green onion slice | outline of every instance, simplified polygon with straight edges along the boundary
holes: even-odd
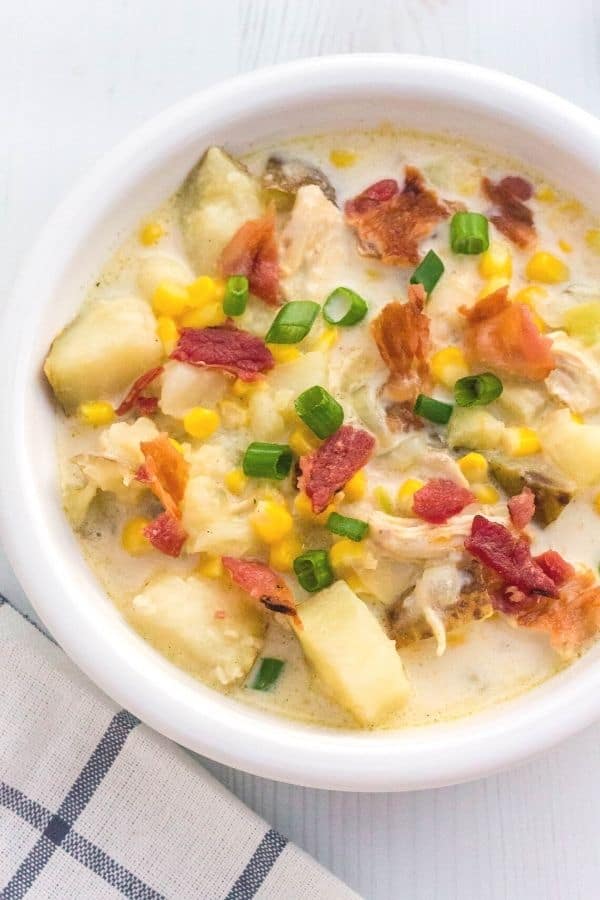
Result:
[[[320,309],[319,304],[311,301],[291,301],[282,306],[272,323],[265,338],[266,343],[283,344],[292,344],[301,341],[309,332]]]
[[[301,586],[309,592],[316,592],[332,584],[334,580],[334,576],[331,567],[327,550],[309,550],[296,558],[293,563],[294,571]]]
[[[453,406],[430,397],[423,394],[419,394],[414,406],[414,412],[418,415],[428,420],[437,424],[447,424],[452,414]]]
[[[366,301],[358,294],[346,287],[338,287],[328,296],[323,307],[323,316],[329,324],[343,326],[351,326],[361,321],[366,315],[368,308]]]
[[[251,686],[255,690],[262,691],[266,691],[272,688],[278,679],[285,664],[283,660],[276,658],[268,658],[266,657],[261,659],[259,669]]]
[[[298,396],[294,403],[297,414],[308,427],[320,438],[325,439],[335,432],[343,424],[344,414],[341,405],[322,387],[317,385],[308,389]]]
[[[501,380],[489,371],[481,374],[463,377],[456,382],[454,388],[454,393],[456,404],[462,407],[482,406],[490,403],[502,395],[503,387]]]
[[[239,316],[245,311],[248,300],[249,292],[249,286],[247,277],[242,275],[236,275],[228,278],[226,286],[226,291],[223,303],[223,310],[226,315],[231,316]]]
[[[369,529],[368,523],[358,519],[345,516],[334,512],[329,515],[326,526],[332,533],[346,537],[353,541],[359,542],[365,537]]]
[[[410,279],[410,284],[422,284],[428,296],[430,295],[436,285],[444,272],[444,264],[437,254],[432,250],[430,250],[413,273]]]
[[[483,214],[472,212],[456,212],[453,217],[450,226],[450,240],[451,248],[455,253],[472,255],[480,254],[489,248],[489,239],[488,220]]]
[[[244,455],[242,465],[244,474],[250,477],[264,478],[282,480],[289,474],[292,463],[292,452],[289,446],[285,445],[259,442],[252,442],[247,448]]]

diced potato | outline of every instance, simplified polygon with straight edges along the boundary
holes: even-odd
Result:
[[[455,408],[448,426],[448,443],[451,448],[463,447],[483,451],[497,448],[502,445],[506,428],[503,422],[495,417],[490,413],[482,409],[470,408]]]
[[[119,500],[124,503],[134,503],[139,497],[144,488],[142,484],[135,481],[132,470],[115,460],[100,456],[88,454],[82,454],[74,457],[73,462],[78,465],[88,482],[101,491],[114,493]]]
[[[266,379],[275,391],[284,390],[291,390],[295,397],[313,385],[328,386],[327,357],[325,353],[318,351],[304,353],[293,361],[275,366]]]
[[[163,413],[177,418],[182,419],[188,411],[197,406],[213,409],[222,398],[227,390],[231,380],[222,372],[214,369],[194,367],[185,363],[172,361],[166,364],[162,380],[161,394],[159,404]]]
[[[134,597],[127,617],[135,629],[157,649],[183,668],[191,671],[215,686],[226,686],[240,681],[249,673],[260,649],[264,632],[264,622],[259,610],[234,590],[210,579],[195,577],[162,576],[147,585],[141,593]]]
[[[502,395],[498,398],[498,404],[517,424],[535,422],[547,402],[547,397],[542,387],[538,385],[505,385]]]
[[[210,147],[185,180],[179,195],[180,221],[186,251],[197,273],[202,274],[213,274],[216,270],[218,258],[224,248],[242,224],[261,215],[262,209],[260,182],[255,178],[239,163],[218,147]]]
[[[246,552],[255,544],[255,537],[248,517],[244,515],[237,515],[230,496],[223,486],[216,484],[213,478],[205,475],[196,475],[188,481],[182,505],[182,525],[188,535],[186,547],[189,553],[200,552],[207,552],[220,555],[230,553],[234,549],[237,556]]]
[[[158,284],[165,282],[186,285],[193,281],[194,275],[190,268],[185,263],[179,259],[162,254],[157,254],[140,259],[137,277],[137,286],[140,292],[147,301],[151,304]]]
[[[284,419],[277,407],[274,393],[268,390],[259,390],[251,394],[248,405],[252,430],[263,441],[276,441],[284,437],[286,429]]]
[[[580,424],[574,420],[569,410],[562,409],[555,411],[546,417],[538,431],[543,451],[562,472],[574,481],[578,487],[586,487],[600,483],[600,425]]]
[[[141,417],[133,423],[123,422],[115,423],[103,432],[100,439],[100,443],[103,451],[106,456],[117,461],[128,468],[135,470],[144,462],[144,457],[140,447],[140,443],[150,441],[157,437],[159,433],[157,428],[153,421],[145,417]]]
[[[67,414],[72,413],[81,402],[109,397],[126,390],[138,376],[159,363],[163,354],[162,345],[156,334],[154,317],[147,304],[139,298],[128,297],[111,300],[100,300],[85,308],[55,339],[44,365],[44,370],[58,400]]]
[[[302,626],[296,629],[296,634],[306,656],[326,690],[341,705],[346,708],[364,725],[377,725],[406,702],[409,688],[401,660],[394,643],[388,637],[368,608],[342,580],[300,604],[300,615]]]

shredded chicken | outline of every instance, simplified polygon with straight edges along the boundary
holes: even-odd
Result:
[[[556,367],[545,380],[545,384],[550,394],[568,406],[573,412],[582,414],[600,409],[600,363],[594,353],[586,349],[577,341],[569,337],[563,332],[557,332],[552,335],[552,350]]]

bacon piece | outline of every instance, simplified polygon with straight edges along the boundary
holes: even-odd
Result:
[[[223,556],[222,562],[236,584],[271,611],[290,616],[299,622],[294,596],[282,577],[265,564],[259,561]]]
[[[514,496],[509,499],[507,504],[512,524],[518,529],[521,530],[527,526],[535,515],[535,496],[529,487],[525,487],[520,494]]]
[[[345,217],[350,226],[354,228],[358,236],[358,249],[362,255],[380,259],[384,264],[402,266],[415,265],[420,261],[419,242],[431,235],[439,222],[449,216],[450,209],[447,203],[439,200],[434,192],[426,188],[423,176],[415,167],[407,166],[405,170],[405,183],[401,192],[395,179],[386,179],[372,185],[345,204]]]
[[[265,372],[270,370],[275,364],[272,354],[261,339],[245,331],[232,327],[219,326],[199,329],[184,329],[170,358],[199,367],[205,366],[222,369],[235,375],[245,382],[254,382]]]
[[[174,517],[180,517],[179,505],[182,501],[187,483],[189,471],[189,466],[181,454],[173,445],[166,434],[162,434],[150,442],[142,442],[140,446],[146,462],[139,468],[136,474],[136,479],[148,486],[170,514]]]
[[[334,496],[368,461],[375,445],[375,440],[370,433],[349,425],[344,425],[333,434],[313,453],[300,458],[301,477],[298,481],[298,488],[304,491],[311,500],[313,511],[318,514],[326,508]]]
[[[140,376],[134,383],[116,411],[116,416],[124,416],[137,406],[143,413],[151,413],[156,411],[158,400],[153,397],[141,397],[142,393],[164,370],[162,366],[158,366],[149,370]]]
[[[474,495],[465,488],[448,479],[438,478],[429,481],[413,495],[413,509],[417,516],[426,521],[433,524],[443,524],[450,518],[458,513],[475,500]]]
[[[556,551],[549,550],[533,558],[534,560],[553,581],[557,587],[561,587],[571,578],[575,575],[575,568],[569,563]]]
[[[493,224],[510,240],[522,249],[530,248],[536,241],[536,232],[532,210],[524,204],[533,196],[533,189],[531,184],[519,176],[508,176],[495,183],[485,176],[482,180],[482,188],[486,196],[498,208],[498,213],[490,217]]]
[[[422,284],[409,285],[407,302],[403,303],[395,301],[386,305],[370,326],[380,354],[390,371],[391,377],[387,386],[387,393],[397,402],[410,404],[411,408],[418,394],[429,386],[429,368],[426,361],[430,344],[429,317],[423,312],[426,296]]]
[[[168,511],[164,511],[149,523],[144,529],[144,534],[156,549],[169,556],[174,557],[178,557],[187,538],[187,535],[178,518]]]
[[[553,580],[547,575],[539,564],[532,559],[528,542],[524,538],[514,536],[505,526],[490,521],[481,515],[476,515],[473,520],[470,536],[465,540],[465,549],[500,576],[507,585],[517,588],[526,595],[539,594],[551,597],[557,597],[557,588]]]
[[[220,271],[224,276],[245,275],[248,279],[250,291],[270,305],[277,306],[280,300],[278,254],[275,232],[275,213],[271,211],[261,218],[245,222],[237,231],[222,252],[219,263]]]
[[[503,287],[480,300],[470,309],[461,308],[461,312],[467,319],[467,324],[464,343],[467,357],[471,361],[503,374],[513,375],[535,381],[543,381],[555,366],[551,341],[540,333],[527,306],[519,303],[511,303],[508,298],[508,287]]]

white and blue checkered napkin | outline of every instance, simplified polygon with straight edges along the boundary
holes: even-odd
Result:
[[[266,824],[211,777],[188,753],[140,723],[132,714],[117,707],[76,669],[63,652],[0,595],[0,900],[18,900],[23,897],[63,900],[129,897],[138,900],[208,900],[261,898],[265,900],[349,900],[358,896]]]

